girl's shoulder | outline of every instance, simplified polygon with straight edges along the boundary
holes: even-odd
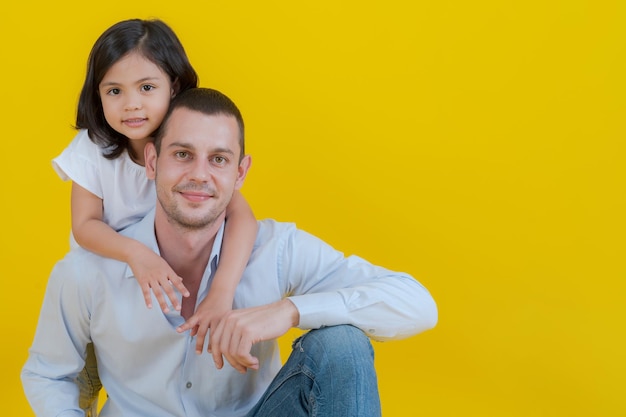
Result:
[[[73,139],[61,153],[52,160],[52,165],[57,174],[64,180],[71,180],[83,185],[80,180],[86,178],[92,181],[99,177],[117,170],[119,162],[107,159],[103,155],[104,150],[90,139],[88,131],[83,129],[78,132]]]
[[[75,136],[68,146],[67,146],[63,152],[70,152],[77,155],[94,156],[102,156],[104,149],[102,148],[91,140],[88,130],[82,128]]]

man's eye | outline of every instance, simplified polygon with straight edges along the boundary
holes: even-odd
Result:
[[[224,164],[226,162],[226,158],[221,156],[216,156],[215,158],[214,156],[214,161],[218,164]]]
[[[155,87],[151,85],[144,85],[141,87],[142,91],[147,92],[148,92],[154,89]]]
[[[189,157],[189,153],[185,151],[179,151],[175,153],[175,156],[179,159],[188,159]]]

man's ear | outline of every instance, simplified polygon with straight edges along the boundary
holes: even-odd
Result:
[[[148,179],[154,180],[156,176],[156,163],[157,157],[155,145],[151,142],[148,142],[144,148],[144,155],[146,175]]]
[[[242,160],[239,165],[238,170],[238,177],[235,184],[235,189],[238,190],[242,187],[246,176],[251,165],[251,157],[250,155],[246,155]]]

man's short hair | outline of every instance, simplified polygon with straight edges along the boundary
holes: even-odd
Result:
[[[184,108],[207,115],[220,115],[231,116],[235,118],[239,127],[240,162],[245,155],[244,122],[241,114],[238,108],[232,100],[222,93],[216,90],[208,88],[192,88],[181,93],[175,97],[172,101],[162,124],[155,134],[154,144],[158,155],[160,152],[161,141],[166,131],[170,117],[173,111],[178,108]]]

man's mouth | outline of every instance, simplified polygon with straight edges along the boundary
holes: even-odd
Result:
[[[193,202],[201,202],[209,200],[213,196],[210,194],[205,192],[191,191],[180,191],[180,194],[186,199]]]

